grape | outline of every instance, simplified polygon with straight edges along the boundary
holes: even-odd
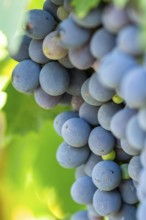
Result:
[[[34,62],[28,59],[28,60],[21,61],[19,64],[17,64],[12,73],[12,83],[14,88],[20,92],[25,93],[32,93],[39,85],[39,77],[41,69],[39,64],[37,64]]]
[[[132,180],[130,179],[128,180],[123,180],[120,185],[119,188],[121,195],[123,201],[128,204],[136,204],[138,201],[137,195],[136,193],[136,189],[134,185]]]
[[[137,215],[137,219],[140,220],[144,220],[146,215],[146,200],[140,204],[138,208]]]
[[[136,62],[133,57],[123,52],[116,48],[115,50],[111,52],[101,59],[100,65],[98,71],[97,76],[102,84],[108,88],[115,89],[119,88],[122,78],[126,75],[128,70],[132,68],[135,68],[136,64]]]
[[[125,100],[128,106],[135,108],[139,108],[143,107],[146,103],[146,71],[142,66],[140,67],[134,68],[126,74],[121,83],[121,88],[120,88],[122,96]]]
[[[59,104],[61,97],[62,96],[53,96],[49,95],[43,91],[41,87],[40,87],[36,89],[35,89],[34,93],[34,97],[37,104],[42,108],[46,109],[50,109],[57,105],[58,104]]]
[[[146,131],[146,108],[144,108],[140,109],[140,111],[138,113],[138,122],[141,128],[145,131]]]
[[[64,0],[64,6],[67,11],[70,12],[73,10],[71,3],[71,0]]]
[[[116,147],[115,149],[116,153],[116,161],[121,162],[125,162],[129,161],[130,158],[131,160],[131,155],[128,154],[121,148]]]
[[[119,210],[121,206],[121,201],[120,192],[119,194],[118,190],[108,191],[110,192],[101,191],[98,189],[95,193],[93,197],[93,205],[95,209],[95,211],[101,215],[101,216],[105,216],[116,212],[119,211]]]
[[[95,165],[102,160],[100,156],[94,155],[96,154],[91,153],[91,154],[86,162],[84,166],[85,173],[89,176],[91,177],[92,175],[92,171]]]
[[[98,111],[99,108],[95,106],[90,105],[85,102],[81,105],[81,106],[79,110],[79,114],[80,118],[82,118],[88,122],[90,124],[94,126],[94,125],[98,125],[99,123],[97,119],[97,115]]]
[[[63,112],[56,116],[55,120],[54,118],[54,124],[53,122],[55,130],[57,133],[58,134],[61,136],[62,135],[61,132],[62,127],[65,122],[69,119],[73,118],[77,118],[79,117],[77,112],[71,111],[65,111],[67,112]]]
[[[136,215],[136,207],[134,205],[124,204],[123,202],[121,209],[119,211],[108,216],[109,218],[109,220],[137,220]]]
[[[138,182],[139,182],[139,175],[141,171],[142,167],[140,160],[140,157],[138,156],[134,156],[130,161],[128,167],[128,172],[130,177],[134,180]]]
[[[89,92],[89,79],[87,79],[82,85],[81,90],[81,94],[83,98],[85,101],[86,102],[91,105],[96,106],[100,106],[103,102],[98,101],[91,96]]]
[[[132,147],[136,149],[137,150],[142,150],[144,146],[144,143],[146,138],[146,134],[141,128],[138,123],[137,116],[138,115],[136,115],[132,117],[128,123],[126,130],[126,134],[128,142],[132,145]]]
[[[142,151],[140,155],[140,160],[143,167],[146,168],[146,142],[145,140],[145,145],[143,150]]]
[[[96,74],[93,74],[90,79],[89,84],[89,91],[92,97],[98,101],[102,102],[106,102],[110,100],[111,100],[112,96],[114,95],[114,91],[109,89],[105,87],[100,83],[98,78],[97,78]]]
[[[20,42],[19,49],[18,47],[17,51],[11,51],[11,47],[9,50],[9,54],[11,58],[19,62],[24,60],[29,59],[29,55],[28,50],[31,39],[31,38],[25,35],[19,35],[15,37],[13,41],[14,45],[17,41],[17,43]]]
[[[110,191],[118,187],[121,181],[121,172],[120,168],[118,164],[110,160],[105,160],[107,161],[101,161],[96,164],[93,169],[92,174],[92,178],[93,182],[97,187],[99,190],[106,191]]]
[[[116,156],[117,156],[115,151],[113,149],[111,152],[105,155],[102,155],[102,159],[105,160],[114,160]]]
[[[140,153],[139,150],[137,150],[134,148],[128,143],[127,139],[122,139],[121,142],[121,146],[124,151],[128,154],[134,156],[138,155]]]
[[[43,41],[42,40],[38,40],[32,39],[29,46],[29,55],[31,59],[37,63],[42,64],[44,64],[50,61],[49,60],[46,56],[45,58],[45,56],[42,49],[42,45]]]
[[[124,28],[119,32],[117,40],[118,46],[120,49],[129,54],[134,56],[135,55],[140,55],[142,52],[142,48],[140,44],[139,35],[140,35],[140,31],[137,27],[133,25],[130,25]]]
[[[117,138],[122,139],[126,138],[126,128],[129,121],[134,114],[136,114],[136,110],[126,107],[125,108],[119,111],[112,117],[110,125],[110,128],[113,133]]]
[[[90,205],[87,205],[88,214],[89,220],[103,220],[103,219],[95,210],[93,206],[93,204],[88,204]]]
[[[64,0],[51,0],[54,4],[59,5],[63,5]]]
[[[59,19],[57,17],[57,12],[58,6],[54,4],[51,0],[47,0],[44,2],[43,9],[43,10],[48,11],[55,19]]]
[[[71,105],[74,110],[79,111],[80,108],[84,101],[82,97],[80,96],[72,96]]]
[[[129,20],[126,10],[119,8],[111,4],[106,7],[105,8],[102,15],[102,20],[104,27],[108,30],[113,33],[118,33],[120,29],[121,29],[129,23]]]
[[[78,178],[74,183],[71,188],[71,195],[73,199],[76,203],[83,204],[90,204],[92,201],[93,196],[96,190],[96,188],[92,181],[92,178],[87,176],[83,176],[83,177]]]
[[[64,6],[63,5],[59,7],[58,7],[57,11],[57,15],[60,20],[62,21],[68,17],[68,13]]]
[[[144,169],[142,169],[139,176],[139,182],[137,188],[137,195],[140,201],[143,202],[145,201],[146,195],[146,186],[145,188],[146,184],[146,170]]]
[[[84,168],[84,164],[76,168],[75,175],[76,180],[77,179],[83,176],[87,176],[86,175]]]
[[[126,163],[124,163],[120,165],[121,170],[122,174],[122,179],[126,179],[125,180],[130,178],[128,171],[128,165],[130,164]]]
[[[100,8],[98,9],[94,9],[89,12],[85,17],[81,18],[79,18],[76,14],[72,13],[71,15],[74,21],[80,26],[84,28],[93,28],[97,27],[101,25],[101,14],[102,12]]]
[[[111,133],[100,126],[99,126],[95,128],[91,131],[88,142],[90,148],[93,153],[100,156],[104,155],[112,151],[114,147],[115,143],[115,140],[112,134]]]
[[[90,49],[92,54],[95,58],[100,59],[112,50],[115,45],[115,36],[109,32],[104,28],[101,28],[97,30],[94,34],[91,39],[90,45]]]
[[[35,9],[33,10],[29,10],[26,15],[25,23],[25,27],[24,27],[26,35],[34,39],[42,39],[54,29],[56,25],[56,23],[52,15],[48,12],[43,10]]]
[[[88,142],[88,138],[91,131],[91,128],[88,123],[84,120],[80,118],[73,118],[68,120],[63,124],[62,131],[62,135],[65,141],[66,142],[70,145],[76,147],[81,147],[87,144]]]
[[[80,47],[86,43],[89,40],[90,36],[90,30],[79,27],[70,17],[61,22],[58,28],[58,33],[60,37],[60,43],[63,47],[68,49],[72,48],[76,48]]]
[[[71,94],[69,95],[80,96],[81,94],[81,87],[84,82],[87,78],[87,76],[86,72],[76,69],[72,68],[74,69],[70,69],[69,71],[70,83],[67,89],[67,93]]]
[[[68,55],[68,53],[66,56],[58,60],[58,62],[64,66],[64,67],[69,68],[69,69],[74,67],[70,61]]]
[[[54,32],[49,33],[45,38],[43,42],[43,49],[44,55],[50,59],[55,60],[61,59],[62,58],[66,56],[67,54],[67,50],[60,46],[59,41],[59,39],[57,35],[57,31],[52,31]]]
[[[88,216],[88,212],[86,211],[79,211],[77,212],[71,216],[71,220],[89,220]]]
[[[59,147],[57,151],[56,156],[58,162],[62,167],[69,168],[75,168],[82,165],[82,164],[86,162],[89,156],[90,152],[89,147],[87,146],[85,146],[78,148],[73,147],[64,142],[59,146]]]
[[[99,108],[97,116],[98,118],[98,120],[101,126],[105,129],[110,131],[110,125],[112,118],[116,113],[117,112],[122,108],[122,105],[118,105],[112,102],[109,102],[104,104]]]
[[[90,51],[89,44],[89,43],[86,44],[81,47],[72,49],[69,49],[69,58],[72,64],[77,68],[82,70],[90,68],[93,64],[95,59],[94,58],[91,53]]]
[[[50,95],[57,96],[62,94],[66,91],[69,84],[69,76],[67,70],[60,64],[54,61],[51,62],[46,64],[45,64],[42,69],[40,73],[40,83],[43,90]]]
[[[61,105],[66,105],[64,106],[69,105],[70,105],[72,97],[72,96],[67,93],[65,93],[61,95],[60,104]]]

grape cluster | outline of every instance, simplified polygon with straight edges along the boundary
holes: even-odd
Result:
[[[139,41],[140,31],[139,19],[133,7],[128,5],[126,8],[120,9],[111,3],[101,3],[98,7],[93,9],[82,19],[75,14],[70,0],[46,0],[42,10],[31,10],[26,13],[24,32],[19,50],[14,54],[10,52],[11,57],[20,62],[13,71],[12,76],[12,83],[15,89],[23,93],[29,94],[33,94],[38,105],[48,110],[58,104],[62,104],[66,103],[72,106],[72,110],[60,113],[54,120],[54,127],[58,135],[62,136],[64,141],[59,147],[56,154],[56,158],[60,165],[68,169],[76,168],[75,177],[75,181],[71,188],[71,196],[75,202],[86,206],[86,210],[80,211],[72,215],[71,220],[101,220],[106,216],[111,220],[144,220],[146,213],[146,94],[146,77],[145,52]]]

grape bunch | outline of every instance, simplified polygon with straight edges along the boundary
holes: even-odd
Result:
[[[69,111],[61,112],[54,120],[54,128],[58,135],[62,136],[64,141],[58,148],[56,155],[58,163],[65,168],[70,169],[75,168],[75,181],[71,188],[71,195],[74,201],[79,204],[85,205],[86,209],[75,213],[71,216],[71,220],[103,220],[105,216],[110,220],[144,220],[146,215],[146,95],[146,55],[139,39],[140,33],[140,20],[138,15],[132,5],[127,5],[125,8],[119,9],[112,3],[101,2],[98,6],[94,8],[83,18],[79,18],[75,13],[70,0],[46,0],[42,10],[31,10],[26,13],[25,22],[23,29],[24,33],[21,37],[22,39],[20,47],[16,54],[10,51],[11,57],[19,62],[12,72],[12,83],[15,89],[22,93],[34,95],[35,100],[39,106],[45,109],[49,109],[60,104],[68,104],[73,108]]]

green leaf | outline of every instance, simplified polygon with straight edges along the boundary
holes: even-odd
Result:
[[[113,2],[116,6],[120,8],[124,8],[129,1],[130,0],[113,0]]]
[[[68,215],[83,207],[74,203],[70,195],[70,188],[74,181],[74,170],[68,170],[61,167],[56,160],[56,151],[59,145],[62,141],[62,138],[58,136],[55,132],[53,127],[52,122],[46,122],[42,127],[38,133],[30,132],[22,137],[18,135],[14,137],[12,141],[6,149],[5,147],[5,153],[7,156],[5,160],[6,165],[5,168],[5,178],[4,185],[6,180],[7,180],[9,186],[11,186],[10,190],[9,195],[13,192],[13,200],[15,200],[16,205],[20,204],[30,208],[34,211],[36,215],[46,214],[42,212],[50,212],[58,219],[64,219],[64,217]],[[20,194],[17,197],[17,192]]]
[[[82,18],[86,16],[90,10],[96,7],[97,7],[101,0],[81,0],[83,1],[79,0],[72,0],[72,5],[74,8],[75,12],[79,18]]]
[[[70,109],[69,107],[59,106],[56,107],[50,110],[45,110],[39,107],[34,100],[34,99],[33,95],[28,95],[22,94],[15,90],[10,83],[10,84],[6,90],[8,96],[7,103],[4,107],[3,109],[6,113],[7,119],[8,125],[9,123],[8,129],[7,131],[9,135],[16,134],[24,134],[30,131],[38,131],[44,122],[46,120],[50,120],[52,121],[59,112]]]

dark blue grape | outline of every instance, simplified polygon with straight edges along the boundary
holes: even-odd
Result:
[[[60,43],[63,47],[68,49],[72,48],[76,48],[80,47],[86,43],[87,43],[90,37],[90,30],[79,27],[70,17],[61,22],[58,28],[58,32],[60,37]]]
[[[107,88],[100,83],[98,78],[95,73],[91,76],[89,83],[89,91],[92,97],[98,101],[102,102],[106,102],[110,100],[111,100],[111,99],[113,96],[115,92],[114,91]]]
[[[68,87],[66,91],[67,91],[67,93],[71,94],[69,95],[80,96],[81,94],[81,87],[84,82],[87,78],[87,76],[86,72],[76,69],[72,68],[74,69],[70,69],[69,72],[69,74],[70,82]]]
[[[119,32],[117,40],[118,46],[120,49],[129,54],[135,56],[135,55],[139,55],[143,52],[142,45],[140,45],[140,38],[139,40],[140,34],[140,29],[133,25],[130,25],[124,28]]]
[[[91,39],[90,45],[90,49],[92,54],[95,58],[100,59],[112,50],[115,45],[115,36],[109,32],[105,29],[103,28],[101,28],[97,30],[94,34]]]
[[[56,116],[55,120],[54,118],[54,124],[53,122],[55,130],[60,136],[62,135],[61,132],[63,124],[69,119],[79,117],[78,113],[73,111],[67,111],[63,112]]]
[[[139,150],[137,150],[134,148],[128,143],[127,139],[122,139],[121,142],[121,146],[124,151],[128,154],[134,156],[138,155],[140,153]]]
[[[54,4],[59,5],[63,5],[64,0],[51,0]]]
[[[76,168],[75,173],[75,178],[77,179],[83,176],[87,176],[86,175],[84,168],[84,164]]]
[[[132,116],[136,114],[136,110],[126,107],[125,108],[119,111],[112,117],[111,121],[110,128],[112,132],[117,138],[122,139],[126,138],[126,128],[128,123]]]
[[[126,133],[127,139],[130,145],[131,143],[132,147],[139,151],[143,149],[144,147],[145,142],[146,138],[146,133],[141,128],[138,123],[137,115],[134,115],[129,121],[126,129]]]
[[[57,12],[58,6],[54,4],[51,0],[47,0],[44,2],[43,9],[43,10],[48,11],[55,19],[59,19],[57,17]]]
[[[42,45],[43,41],[41,40],[36,40],[32,39],[29,46],[29,55],[31,59],[37,63],[41,64],[45,64],[45,63],[49,62],[49,60],[44,54],[42,49]]]
[[[76,147],[81,147],[87,144],[88,142],[88,138],[91,131],[91,128],[88,123],[84,120],[80,118],[73,118],[68,120],[63,124],[62,131],[62,135],[65,141],[66,142],[70,145]]]
[[[134,180],[138,182],[139,182],[139,176],[142,169],[142,166],[140,161],[140,157],[138,156],[134,156],[130,161],[128,167],[128,172],[130,177]]]
[[[13,41],[14,44],[19,42],[19,46],[17,50],[18,51],[11,51],[11,47],[9,50],[9,54],[11,57],[13,59],[19,62],[24,60],[29,59],[29,55],[28,50],[31,39],[31,38],[25,35],[18,35],[20,36],[16,36]]]
[[[46,64],[45,64],[42,69],[40,73],[40,83],[43,90],[50,95],[57,96],[63,94],[67,89],[69,85],[69,76],[67,70],[60,64],[54,61],[51,62]]]
[[[113,136],[110,132],[99,126],[95,128],[91,131],[88,142],[90,148],[93,153],[100,156],[105,155],[109,153],[113,150],[115,144],[115,140]]]
[[[92,97],[90,93],[89,92],[89,79],[87,79],[83,84],[81,88],[81,94],[86,103],[87,103],[94,106],[99,106],[103,104],[103,102],[98,101]]]
[[[95,165],[103,159],[101,157],[96,155],[92,153],[91,154],[86,162],[84,166],[84,170],[87,175],[91,177],[92,176],[92,172]]]
[[[75,213],[71,216],[71,220],[89,220],[88,216],[88,212],[86,211],[79,211]]]
[[[146,108],[144,108],[140,109],[140,111],[138,113],[138,122],[141,128],[145,131],[146,131]]]
[[[121,9],[119,6],[119,8],[112,4],[111,4],[106,7],[105,8],[102,15],[102,20],[104,27],[108,30],[113,33],[118,33],[120,29],[121,29],[129,23],[129,19],[127,13],[125,9]]]
[[[97,117],[100,125],[105,129],[110,131],[110,125],[112,118],[116,113],[117,112],[122,108],[122,105],[118,105],[112,102],[107,102],[109,103],[106,103],[102,105],[101,106],[98,111]]]
[[[56,23],[52,15],[48,12],[43,10],[35,9],[34,10],[30,10],[26,13],[25,24],[25,34],[34,39],[42,39],[48,34],[52,31],[53,31],[56,25]]]
[[[58,62],[64,66],[64,67],[69,68],[69,69],[74,67],[70,61],[68,55],[68,53],[66,56],[58,60]]]
[[[41,69],[39,64],[36,63],[28,59],[28,60],[21,61],[19,64],[17,64],[12,73],[12,83],[15,89],[19,91],[19,92],[26,93],[32,93],[39,85],[39,77]]]
[[[46,109],[50,109],[54,107],[55,106],[60,103],[61,96],[53,96],[49,95],[43,91],[41,87],[40,87],[36,89],[35,89],[34,93],[34,97],[37,104],[42,108]]]
[[[56,156],[58,163],[62,166],[66,168],[75,168],[80,166],[86,162],[90,154],[90,151],[88,146],[85,146],[78,148],[73,147],[64,142],[59,146],[59,147],[57,151]]]
[[[119,211],[108,216],[109,218],[109,220],[137,220],[136,215],[136,207],[133,205],[131,205],[123,203],[121,209]]]
[[[106,216],[108,215],[119,211],[121,206],[121,198],[120,194],[118,190],[108,191],[110,192],[101,191],[98,189],[95,193],[93,197],[93,205],[97,213],[98,213],[102,216]]]
[[[118,164],[114,162],[109,160],[104,160],[106,161],[101,161],[96,164],[93,169],[92,174],[92,179],[94,183],[97,187],[99,189],[103,191],[110,191],[116,188],[120,185],[121,179],[121,172],[120,168]]]
[[[140,108],[146,105],[146,71],[142,66],[135,68],[133,68],[130,72],[129,70],[123,79],[121,83],[121,86],[120,91],[122,96],[125,100],[128,106],[129,106],[133,108]]]
[[[133,57],[132,57],[116,48],[116,49],[101,59],[100,66],[99,65],[97,76],[102,84],[108,88],[115,89],[119,88],[122,80],[125,75],[126,75],[128,70],[136,66],[136,62]]]
[[[119,188],[121,195],[123,201],[128,204],[136,204],[138,201],[136,190],[135,186],[134,185],[132,180],[130,179],[128,180],[123,180],[120,185]]]
[[[92,55],[90,51],[89,44],[88,42],[87,44],[86,44],[81,47],[80,47],[73,49],[69,49],[69,58],[71,62],[73,65],[74,66],[79,69],[84,70],[90,68],[93,64],[95,60],[95,59]]]
[[[92,203],[93,196],[96,190],[96,188],[92,181],[92,178],[87,176],[83,176],[83,177],[78,178],[74,183],[71,188],[71,195],[73,199],[76,203],[83,204],[88,204]]]
[[[97,117],[97,112],[98,114],[99,107],[94,106],[90,105],[85,102],[81,105],[81,106],[79,110],[79,114],[80,118],[82,118],[88,122],[90,124],[94,126],[99,124]]]

